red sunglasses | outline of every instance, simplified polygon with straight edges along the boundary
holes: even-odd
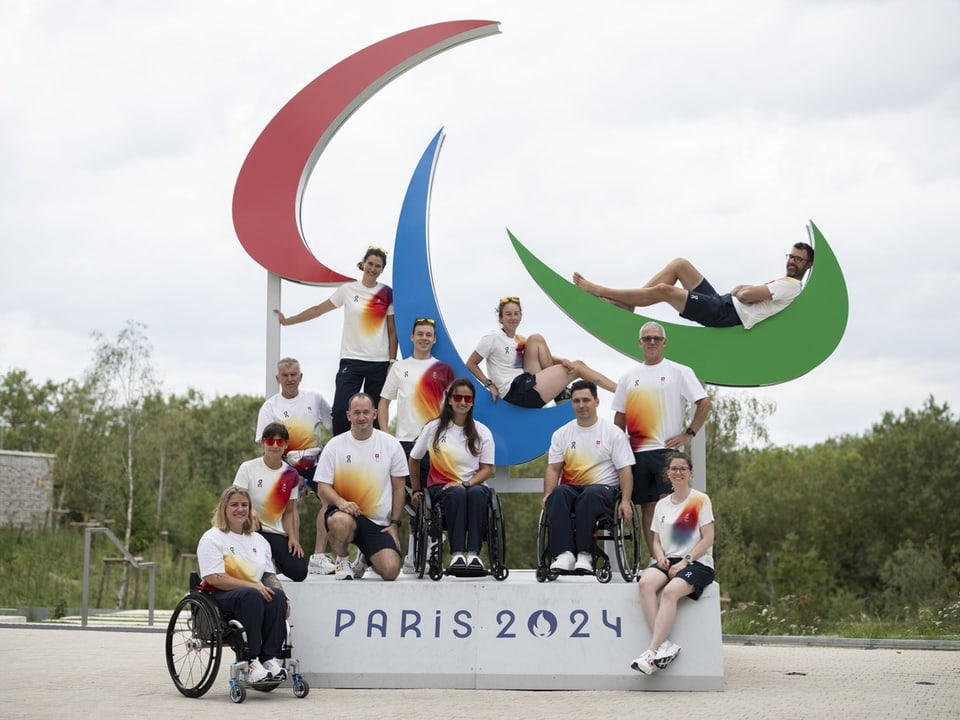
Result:
[[[275,445],[279,447],[283,447],[287,444],[287,440],[277,437],[279,438],[264,438],[263,441],[266,445],[271,446]]]
[[[451,399],[455,402],[461,402],[471,404],[474,399],[473,395],[452,394]]]

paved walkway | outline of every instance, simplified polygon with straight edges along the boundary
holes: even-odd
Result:
[[[244,705],[236,708],[229,700],[225,667],[211,691],[203,699],[185,699],[173,687],[164,664],[163,632],[55,629],[32,626],[0,626],[0,658],[5,676],[0,686],[0,710],[4,718],[46,720],[51,717],[93,717],[102,720],[160,717],[165,719],[232,718],[270,712],[284,718],[421,719],[425,717],[450,720],[494,717],[557,720],[564,718],[614,717],[779,718],[818,718],[843,714],[844,719],[960,718],[960,652],[947,650],[869,649],[834,647],[724,645],[725,691],[706,693],[653,693],[605,691],[337,690],[314,688],[306,699],[295,699],[288,685],[268,694],[250,692]]]

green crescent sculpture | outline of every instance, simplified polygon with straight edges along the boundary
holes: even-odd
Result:
[[[657,321],[664,326],[668,339],[666,354],[670,359],[692,367],[702,382],[716,385],[748,387],[778,384],[800,377],[824,361],[839,344],[846,327],[848,315],[848,297],[843,275],[834,253],[812,220],[809,229],[816,256],[815,263],[802,292],[787,308],[746,331],[743,327],[712,328]],[[520,259],[531,276],[556,305],[585,330],[609,346],[628,356],[642,361],[643,356],[637,341],[640,326],[654,319],[619,308],[591,295],[562,277],[531,253],[508,229],[507,233]]]

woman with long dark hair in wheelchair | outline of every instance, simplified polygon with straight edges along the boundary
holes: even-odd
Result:
[[[281,679],[286,675],[281,659],[290,605],[276,575],[269,542],[260,534],[253,531],[250,496],[247,490],[236,486],[230,486],[222,492],[209,530],[205,532],[198,543],[197,556],[202,583],[199,590],[207,591],[223,612],[242,624],[245,629],[249,656],[249,682],[258,682],[269,679]]]
[[[494,443],[492,434],[486,426],[474,420],[473,411],[475,385],[468,378],[457,378],[446,391],[439,418],[430,421],[423,428],[410,453],[410,476],[415,492],[414,502],[418,502],[420,460],[429,452],[430,466],[427,483],[431,501],[440,504],[446,522],[451,554],[450,572],[484,573],[485,569],[479,556],[491,493],[484,482],[491,476],[494,459]]]

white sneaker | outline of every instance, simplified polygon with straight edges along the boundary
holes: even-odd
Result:
[[[576,570],[586,571],[591,573],[594,572],[592,553],[584,552],[579,552],[577,556],[574,568]]]
[[[681,650],[680,646],[667,639],[660,646],[655,654],[654,663],[660,669],[666,668],[677,656]]]
[[[481,558],[475,553],[469,551],[466,555],[466,564],[468,569],[475,571],[486,571]]]
[[[358,553],[356,561],[351,564],[352,573],[355,579],[361,579],[364,575],[368,567],[365,557],[362,553]]]
[[[653,651],[645,650],[642,654],[631,663],[631,668],[646,675],[651,675],[659,669],[654,663],[655,655]]]
[[[314,574],[327,575],[334,574],[336,570],[336,566],[328,555],[324,553],[311,555],[308,566],[310,574]]]
[[[550,570],[571,572],[573,570],[575,565],[576,560],[572,552],[568,551],[564,551],[558,556],[550,566]]]
[[[410,557],[405,557],[403,563],[402,569],[402,573],[407,575],[416,574],[417,572],[413,559]]]
[[[275,658],[268,658],[262,665],[270,674],[271,678],[275,680],[285,679],[287,674],[285,669],[279,659]]]
[[[248,662],[247,681],[251,683],[257,683],[268,679],[270,675],[269,670],[265,667],[257,659],[253,659]]]
[[[335,572],[335,579],[340,580],[354,580],[354,573],[349,558],[345,558],[338,557],[336,561]]]

